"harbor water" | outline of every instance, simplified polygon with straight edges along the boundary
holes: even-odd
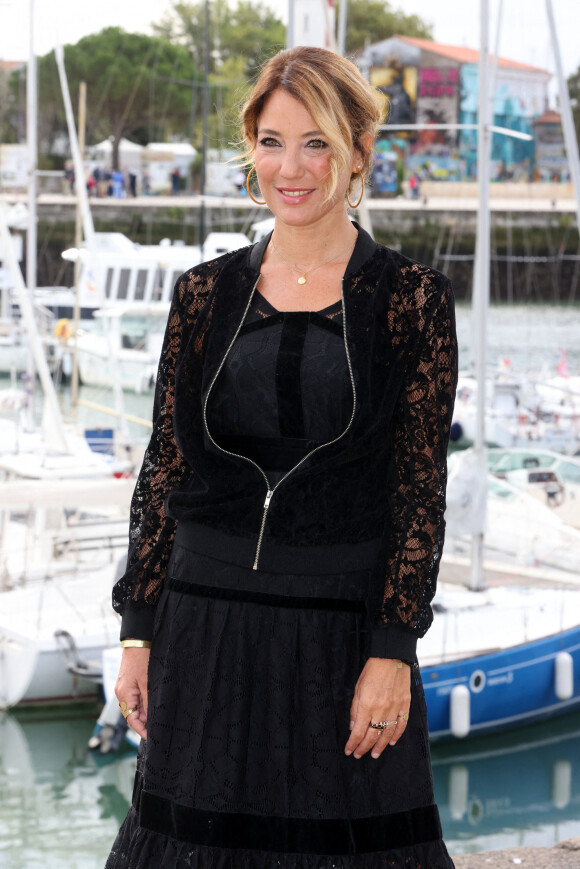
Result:
[[[96,709],[85,708],[75,711],[54,710],[52,714],[17,710],[0,717],[0,869],[102,869],[112,842],[130,804],[136,755],[130,749],[120,756],[102,757],[86,747],[95,722]],[[580,713],[559,720],[491,737],[432,747],[436,799],[441,815],[445,839],[451,854],[464,854],[522,845],[549,847],[566,838],[580,836]]]

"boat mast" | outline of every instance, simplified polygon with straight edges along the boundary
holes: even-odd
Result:
[[[65,110],[76,181],[75,188],[77,199],[77,205],[80,209],[85,240],[89,257],[92,260],[95,256],[95,232],[85,179],[84,163],[81,154],[73,112],[64,59],[64,50],[59,41],[54,49]],[[116,412],[121,422],[121,431],[127,439],[129,434],[124,408],[124,398],[118,368],[118,361],[114,352],[109,329],[105,328],[109,351],[109,361],[113,371],[113,393]],[[106,308],[108,302],[104,288],[99,284],[97,288],[101,305]],[[80,256],[79,249],[76,256]]]
[[[286,32],[286,48],[290,49],[294,47],[295,33],[295,11],[294,0],[288,0],[288,20]]]
[[[574,124],[567,83],[564,75],[558,38],[552,4],[552,0],[546,0],[546,8],[557,76],[563,131],[567,157],[576,200],[577,229],[580,233],[580,163],[578,145]]]
[[[26,261],[27,291],[32,301],[36,289],[37,271],[37,114],[38,106],[37,83],[37,62],[35,52],[34,27],[34,0],[29,0],[29,53],[27,65],[26,108],[27,170],[27,202],[28,208],[26,250]],[[29,425],[33,428],[34,406],[34,386],[36,374],[34,356],[28,352],[27,373],[30,379],[31,395],[32,399],[28,407]]]
[[[476,426],[474,444],[478,470],[482,474],[487,474],[485,426],[487,330],[487,316],[489,304],[490,260],[490,222],[489,199],[491,142],[491,127],[489,89],[489,0],[480,0],[479,94],[478,115],[478,201],[474,277],[472,296],[472,331],[474,339],[473,354],[475,377],[477,385]],[[475,590],[482,589],[485,585],[483,574],[483,555],[484,531],[473,534],[471,568],[469,587]]]
[[[4,207],[0,202],[0,246],[3,250],[5,259],[12,276],[19,305],[25,325],[30,348],[42,386],[44,395],[44,412],[43,429],[48,440],[52,441],[59,450],[65,453],[69,451],[57,397],[36,324],[32,299],[24,281],[15,253],[12,237],[9,229]]]
[[[340,55],[345,56],[346,48],[346,35],[347,13],[347,0],[340,0],[338,26],[337,47],[337,51]]]
[[[27,148],[28,178],[28,218],[26,256],[28,292],[33,296],[36,285],[37,259],[37,221],[36,208],[37,186],[37,65],[34,46],[34,0],[29,0],[29,54],[27,68]]]

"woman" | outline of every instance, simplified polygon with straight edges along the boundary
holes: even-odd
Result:
[[[122,614],[123,659],[116,690],[126,720],[143,737],[133,803],[107,864],[108,869],[152,867],[207,869],[451,868],[434,805],[424,698],[415,655],[416,640],[427,631],[443,539],[447,446],[456,382],[456,347],[452,294],[447,278],[378,244],[349,220],[346,209],[370,171],[372,138],[380,117],[380,101],[352,64],[329,51],[304,47],[281,52],[267,63],[243,111],[243,131],[261,193],[276,219],[273,234],[255,245],[193,268],[176,283],[156,388],[153,433],[133,499],[129,570],[115,588],[115,606]]]

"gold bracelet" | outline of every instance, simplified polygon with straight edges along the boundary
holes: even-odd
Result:
[[[121,641],[121,647],[126,648],[145,648],[147,649],[151,648],[151,642],[149,641],[129,638]]]

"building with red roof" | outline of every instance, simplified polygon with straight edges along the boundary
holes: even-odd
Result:
[[[465,46],[455,46],[417,38],[397,36],[368,46],[355,59],[372,83],[385,95],[386,127],[378,144],[378,153],[392,164],[394,155],[404,161],[407,177],[414,174],[432,180],[460,180],[477,177],[477,132],[473,130],[442,130],[435,127],[444,124],[476,124],[478,112],[479,51]],[[495,93],[493,105],[494,125],[531,135],[530,142],[494,133],[492,147],[492,178],[503,179],[532,178],[534,170],[535,152],[534,148],[535,122],[546,110],[551,73],[544,69],[502,57],[496,60],[490,55],[490,66],[495,67]],[[423,125],[423,129],[415,131],[400,129],[409,124]]]

